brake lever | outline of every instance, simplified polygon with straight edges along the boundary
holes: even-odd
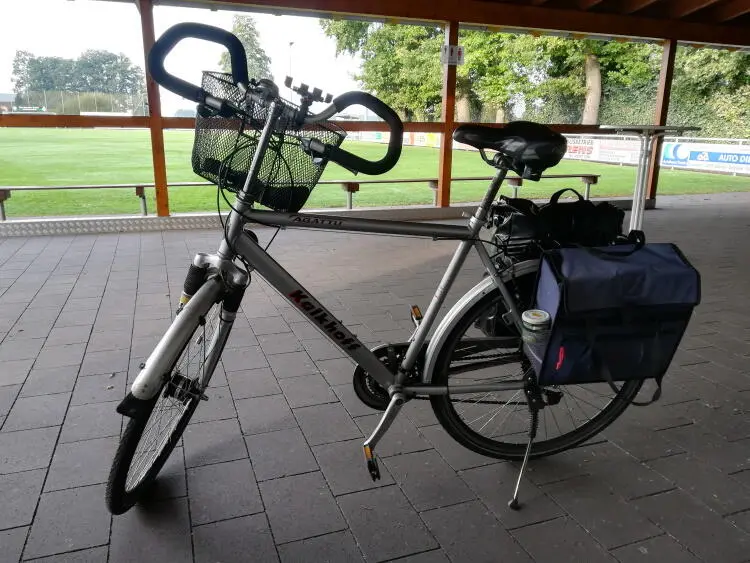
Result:
[[[321,164],[325,159],[325,146],[327,146],[318,139],[310,138],[301,138],[300,143],[302,148],[305,153],[313,157],[313,162],[317,165]],[[358,175],[359,171],[346,166],[334,161],[339,166],[340,166],[354,175]]]

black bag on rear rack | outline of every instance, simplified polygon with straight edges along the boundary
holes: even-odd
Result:
[[[604,246],[612,244],[623,238],[623,229],[624,211],[608,202],[597,203],[584,199],[582,195],[572,188],[567,188],[555,192],[548,203],[538,206],[528,199],[501,197],[497,208],[503,209],[502,217],[503,221],[497,225],[496,237],[501,245],[508,241],[532,239],[537,241],[544,247],[580,245],[587,246]],[[577,198],[573,201],[560,201],[560,197],[566,192],[572,192]]]
[[[549,202],[540,207],[537,216],[542,232],[542,239],[546,238],[563,246],[580,244],[586,246],[603,246],[611,244],[624,234],[622,228],[625,212],[608,202],[595,203],[586,199],[578,192],[570,187],[555,192],[551,197]],[[561,202],[559,197],[566,192],[572,192],[577,197],[573,202]]]
[[[536,290],[536,307],[549,313],[552,320],[548,340],[535,344],[525,343],[524,347],[542,386],[607,382],[614,390],[619,391],[614,382],[638,379],[655,379],[659,386],[651,402],[657,400],[661,391],[661,380],[668,368],[685,331],[694,308],[700,301],[700,276],[674,244],[654,243],[600,248],[564,248],[545,252],[542,257]]]

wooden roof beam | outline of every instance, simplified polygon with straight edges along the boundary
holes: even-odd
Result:
[[[668,9],[668,13],[669,17],[680,19],[685,17],[693,13],[708,7],[718,2],[720,0],[673,0]]]
[[[619,7],[619,12],[625,14],[631,14],[641,10],[653,4],[659,0],[624,0]]]
[[[717,6],[705,12],[706,21],[721,23],[726,22],[744,15],[750,12],[750,1],[746,0],[731,0],[725,4]]]
[[[577,3],[578,8],[583,10],[587,10],[592,7],[601,3],[604,0],[578,0]]]
[[[744,27],[735,27],[730,25],[718,26],[705,21],[693,22],[676,20],[670,21],[655,18],[590,11],[580,11],[523,4],[509,4],[479,0],[463,0],[459,3],[452,0],[359,0],[355,3],[350,0],[159,0],[159,5],[214,6],[231,10],[240,7],[285,13],[318,14],[325,18],[333,15],[374,17],[381,18],[385,16],[396,19],[429,22],[461,21],[466,24],[535,30],[563,31],[576,33],[660,39],[673,39],[691,43],[733,46],[750,46],[750,35]]]

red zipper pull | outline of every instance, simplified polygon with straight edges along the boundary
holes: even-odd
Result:
[[[558,357],[557,362],[555,368],[558,372],[560,370],[564,361],[565,357],[565,351],[564,346],[560,346],[558,353]]]

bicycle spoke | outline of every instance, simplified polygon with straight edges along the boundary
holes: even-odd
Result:
[[[563,433],[560,427],[556,417],[554,413],[554,409],[550,408],[546,409],[550,414],[552,417],[556,427],[558,431],[558,435],[562,435]]]
[[[576,422],[571,411],[569,406],[568,405],[568,397],[565,393],[562,399],[565,403],[568,408],[567,409],[568,414],[570,417],[574,428],[576,426]]]
[[[510,416],[514,414],[516,412],[517,408],[514,406],[513,408],[509,410],[505,417],[502,421],[496,428],[499,428],[503,426]],[[521,393],[520,389],[512,396],[510,400],[514,400],[517,395]],[[494,436],[497,435],[494,431],[493,433],[489,434]]]
[[[173,368],[172,377],[160,392],[140,439],[129,468],[125,486],[126,490],[132,490],[147,477],[148,473],[169,444],[170,439],[188,409],[193,398],[193,384],[205,375],[205,363],[210,351],[210,347],[218,322],[218,306],[214,306],[206,317],[205,322],[191,337]]]

